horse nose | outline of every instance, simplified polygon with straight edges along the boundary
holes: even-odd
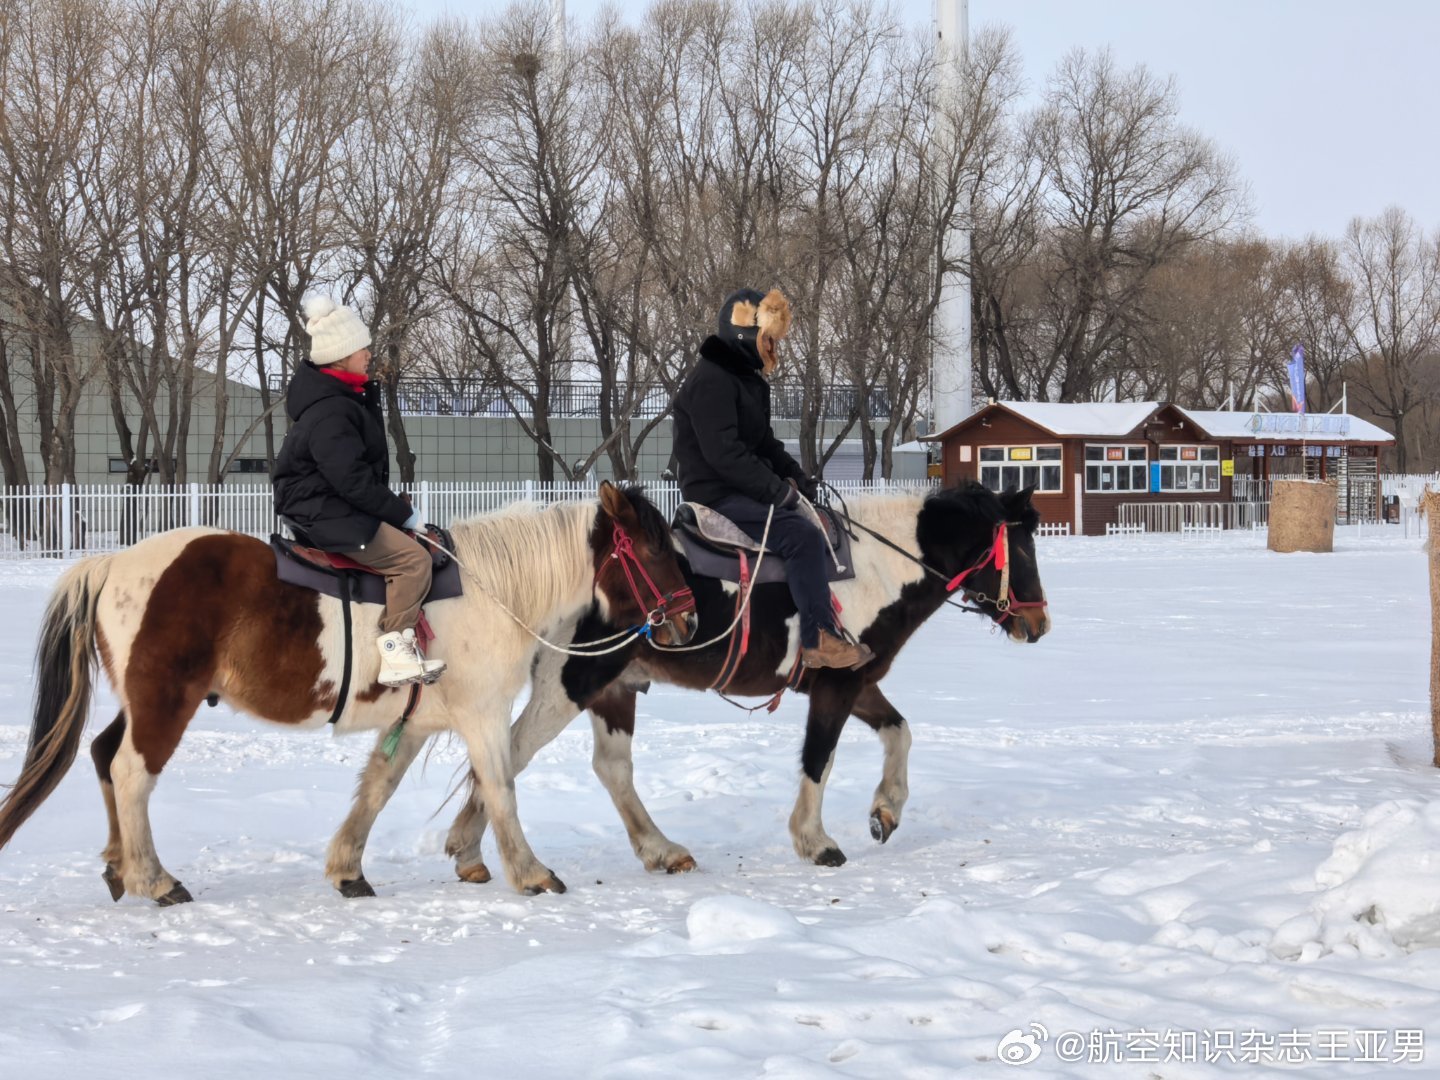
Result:
[[[698,614],[692,611],[684,613],[681,617],[681,639],[680,644],[689,644],[697,634],[699,627]]]

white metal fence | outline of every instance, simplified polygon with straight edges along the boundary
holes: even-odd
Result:
[[[1259,528],[1268,526],[1269,503],[1199,502],[1156,502],[1152,503],[1123,503],[1118,508],[1118,532],[1186,532],[1241,528]]]
[[[138,489],[107,485],[0,487],[0,558],[64,558],[116,550],[161,531],[188,526],[210,526],[262,537],[281,531],[269,485],[153,485]],[[423,519],[443,525],[521,500],[550,503],[594,497],[596,484],[521,482],[421,482],[396,488],[410,494]],[[840,495],[923,490],[934,485],[928,481],[885,483],[835,483]],[[645,494],[670,517],[681,502],[678,485],[673,482],[645,483]]]

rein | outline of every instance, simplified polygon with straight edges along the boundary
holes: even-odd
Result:
[[[652,635],[653,629],[667,621],[666,608],[671,599],[682,602],[676,611],[684,611],[695,605],[688,587],[663,596],[633,551],[633,541],[617,521],[613,536],[615,548],[596,573],[591,592],[611,559],[618,560],[625,572],[638,607],[644,607],[629,563],[633,563],[659,603],[657,607],[649,611],[643,623],[586,644],[589,649],[555,644],[534,630],[491,591],[480,578],[452,552],[431,535],[418,533],[414,537],[450,557],[483,594],[541,646],[565,655],[583,657],[603,656],[627,648],[635,637],[644,636],[656,648]],[[623,542],[625,555],[619,553]]]

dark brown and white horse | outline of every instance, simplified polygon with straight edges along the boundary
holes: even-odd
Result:
[[[190,900],[188,890],[160,864],[152,839],[147,805],[152,789],[201,703],[216,696],[261,719],[303,728],[324,728],[336,706],[346,656],[340,601],[277,580],[274,554],[265,541],[206,528],[161,533],[118,553],[84,560],[63,574],[47,609],[38,647],[38,689],[29,747],[20,777],[0,805],[0,847],[40,805],[76,758],[89,703],[94,658],[103,666],[122,706],[119,716],[91,744],[109,819],[105,877],[116,900],[124,891],[168,904]],[[618,626],[652,620],[656,639],[681,644],[695,632],[694,615],[666,609],[661,597],[686,591],[663,516],[639,493],[604,484],[597,499],[547,507],[519,506],[454,525],[455,552],[466,571],[464,596],[431,604],[426,614],[436,636],[431,651],[449,664],[445,677],[425,691],[405,729],[423,737],[449,730],[461,735],[494,823],[504,866],[513,886],[525,892],[565,888],[535,857],[520,828],[515,805],[509,731],[512,703],[530,675],[540,636],[555,635],[593,609]],[[336,725],[337,732],[392,728],[409,698],[409,689],[380,686],[375,638],[380,606],[353,606],[352,692]],[[363,834],[331,848],[326,875],[348,895],[372,894],[359,869]]]
[[[957,592],[999,624],[1016,642],[1035,642],[1049,630],[1050,620],[1035,558],[1034,536],[1040,520],[1027,491],[1000,496],[975,485],[932,493],[856,498],[847,509],[856,526],[851,552],[857,576],[833,585],[846,627],[875,652],[875,659],[861,670],[807,671],[797,688],[810,699],[801,763],[800,791],[790,821],[791,840],[801,857],[821,865],[841,865],[846,858],[822,825],[822,799],[837,742],[846,719],[853,714],[876,730],[884,745],[884,765],[870,813],[871,834],[883,844],[898,826],[908,794],[909,727],[878,686],[913,633]],[[673,651],[636,644],[623,652],[596,658],[542,656],[535,672],[531,699],[512,730],[512,761],[518,772],[582,710],[590,710],[595,740],[593,766],[620,814],[637,855],[650,870],[687,871],[696,865],[690,853],[660,832],[635,792],[631,751],[637,689],[652,679],[702,690],[713,686],[726,661],[730,641],[723,631],[735,620],[736,586],[695,575],[684,569],[700,615],[699,641],[723,638],[698,651]],[[793,670],[799,646],[798,616],[786,584],[761,585],[752,591],[750,647],[728,687],[731,694],[769,696],[781,691]],[[357,800],[335,840],[367,832],[387,793],[423,742],[416,733],[392,762],[373,756],[362,777]],[[472,788],[451,829],[447,847],[463,880],[489,880],[479,847],[489,814],[484,791]],[[596,612],[579,622],[574,635],[576,645],[608,635],[612,627]]]

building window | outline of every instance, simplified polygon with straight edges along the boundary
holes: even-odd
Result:
[[[1148,488],[1147,467],[1147,448],[1142,445],[1110,445],[1101,444],[1085,446],[1086,492],[1146,492]]]
[[[1166,492],[1218,492],[1220,488],[1219,448],[1214,446],[1165,445],[1158,449],[1160,479],[1159,490]]]
[[[268,465],[265,458],[238,458],[232,462],[229,470],[231,473],[268,474]]]
[[[1039,493],[1058,493],[1062,491],[1062,451],[1061,446],[1027,445],[981,447],[979,451],[980,465],[980,481],[986,488],[997,493],[1012,489],[1032,487]]]

